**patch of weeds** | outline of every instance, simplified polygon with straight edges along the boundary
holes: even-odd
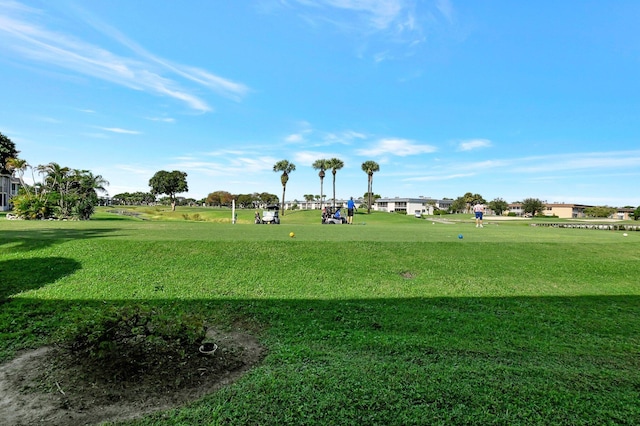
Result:
[[[126,375],[139,373],[159,368],[167,362],[174,363],[184,361],[190,353],[195,352],[205,336],[206,331],[204,318],[193,314],[176,315],[164,313],[160,307],[151,308],[138,305],[120,307],[113,307],[97,312],[91,318],[78,318],[63,330],[62,335],[63,345],[79,358],[88,359],[111,367],[115,373]]]

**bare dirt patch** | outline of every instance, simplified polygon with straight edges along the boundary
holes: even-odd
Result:
[[[144,363],[150,367],[139,371],[121,370],[118,364],[100,365],[88,358],[80,358],[65,347],[46,347],[23,353],[0,367],[0,417],[2,424],[19,426],[36,424],[59,425],[99,424],[103,422],[131,419],[156,411],[179,407],[233,382],[263,359],[266,351],[253,336],[239,332],[226,332],[208,329],[205,342],[215,342],[215,346],[198,346],[186,349],[190,351],[189,355],[176,362],[161,355],[147,354]]]

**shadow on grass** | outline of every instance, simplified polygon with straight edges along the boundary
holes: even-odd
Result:
[[[53,282],[58,279],[73,273],[81,267],[80,263],[72,259],[57,257],[47,257],[45,258],[35,258],[0,261],[0,304],[4,303],[11,296],[22,292],[39,288]]]
[[[221,424],[323,424],[328,417],[349,424],[629,424],[640,417],[637,395],[640,388],[640,328],[636,327],[640,311],[640,295],[616,296],[548,297],[489,297],[316,300],[232,299],[105,301],[15,299],[4,305],[5,321],[9,317],[20,334],[29,335],[33,311],[50,319],[38,327],[54,331],[59,324],[79,316],[89,318],[99,311],[115,306],[161,306],[178,314],[203,313],[215,323],[240,326],[259,334],[270,352],[261,367],[246,381],[210,397],[181,413],[184,423],[199,424],[215,413]],[[0,340],[0,353],[7,350],[8,342]],[[290,410],[294,400],[297,411]],[[8,326],[0,323],[0,331]]]
[[[94,238],[98,238],[113,232],[119,231],[119,229],[110,228],[80,229],[45,229],[39,230],[35,229],[21,230],[3,230],[0,234],[0,254],[21,251],[27,251],[45,248],[57,244],[70,240],[76,240]]]

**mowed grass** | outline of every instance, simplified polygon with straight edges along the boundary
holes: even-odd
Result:
[[[53,342],[65,324],[77,317],[88,317],[109,306],[135,304],[160,305],[176,312],[201,312],[221,327],[241,325],[257,335],[269,351],[263,363],[239,381],[187,407],[146,417],[130,424],[150,425],[163,424],[310,424],[397,425],[420,424],[640,424],[640,233],[595,230],[530,227],[528,222],[486,221],[486,228],[476,229],[468,215],[445,223],[392,214],[356,215],[355,225],[320,225],[318,212],[287,212],[280,225],[252,225],[253,211],[238,211],[238,224],[230,225],[230,212],[179,208],[171,220],[144,220],[101,212],[89,222],[29,222],[0,220],[0,360],[8,361],[17,351]]]

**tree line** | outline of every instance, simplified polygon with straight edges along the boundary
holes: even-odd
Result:
[[[318,175],[320,179],[320,194],[318,198],[322,210],[324,199],[324,179],[326,175],[326,171],[331,171],[333,178],[333,192],[332,205],[335,210],[336,204],[336,179],[337,171],[344,167],[344,162],[340,159],[335,157],[330,159],[323,158],[315,160],[312,164],[312,168],[319,171]],[[296,169],[296,165],[285,159],[274,164],[273,169],[274,172],[282,172],[281,177],[281,183],[283,188],[282,203],[281,209],[284,216],[284,207],[286,188],[289,178],[289,174]],[[376,161],[364,161],[361,166],[362,170],[367,174],[368,180],[368,200],[367,205],[369,214],[372,201],[372,188],[373,174],[381,169]]]
[[[21,185],[18,194],[11,199],[14,213],[24,219],[74,219],[87,220],[92,216],[99,201],[98,193],[106,192],[105,186],[109,184],[101,175],[94,175],[91,171],[70,168],[62,166],[54,162],[33,167],[25,160],[18,157],[19,152],[13,142],[0,132],[0,174],[6,174],[17,175]],[[29,186],[24,180],[24,175],[27,170],[31,170],[34,184]],[[40,176],[40,182],[36,178],[36,174]]]
[[[9,138],[0,133],[0,174],[16,175],[22,184],[19,194],[11,199],[16,215],[27,219],[70,218],[88,220],[100,203],[99,193],[106,193],[105,186],[110,185],[104,178],[89,171],[64,167],[54,162],[33,167],[25,160],[18,157],[19,151]],[[149,180],[150,192],[121,193],[112,197],[113,202],[132,205],[150,204],[158,202],[158,196],[163,195],[159,202],[168,202],[174,211],[179,199],[176,194],[188,192],[187,173],[175,170],[171,172],[160,170]],[[280,203],[283,216],[286,188],[290,174],[296,170],[295,164],[285,159],[274,163],[273,171],[281,174],[282,198],[266,192],[234,195],[226,191],[214,191],[202,200],[182,199],[182,203],[215,206],[229,206],[234,199],[239,208],[257,208],[261,206]],[[320,201],[321,210],[325,202],[324,179],[329,170],[332,175],[332,206],[336,208],[336,176],[338,171],[344,167],[344,162],[338,158],[322,158],[314,161],[311,165],[318,173],[320,180],[320,195],[304,194],[305,201]],[[507,211],[509,203],[499,197],[487,203],[481,195],[469,192],[452,201],[447,213],[469,213],[475,204],[482,203],[499,215]],[[368,214],[376,198],[381,197],[373,192],[373,175],[380,170],[379,164],[371,160],[361,163],[361,170],[367,174],[367,191],[364,196]],[[533,216],[544,214],[545,204],[537,198],[526,198],[521,203],[523,213]],[[592,217],[608,217],[616,210],[607,206],[585,208],[585,214]],[[24,180],[24,173],[31,169],[34,185],[27,185]],[[634,212],[634,220],[640,219],[640,206]],[[42,178],[39,182],[35,177],[36,173]]]

